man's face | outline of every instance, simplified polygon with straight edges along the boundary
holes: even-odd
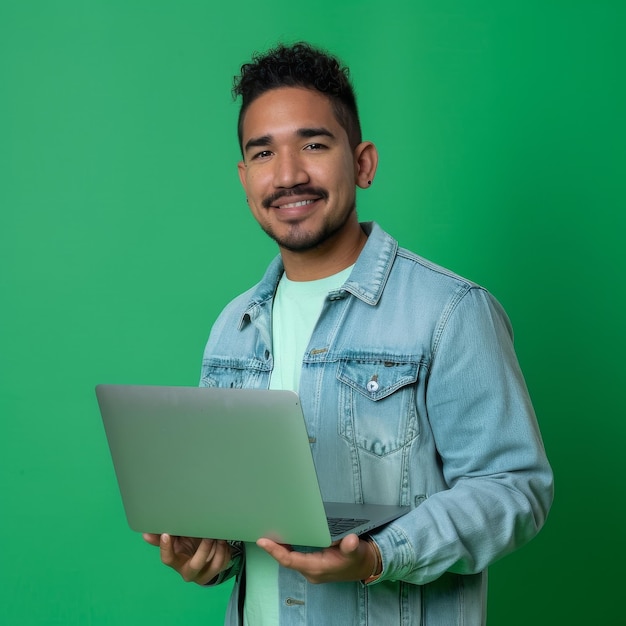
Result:
[[[330,101],[319,92],[303,88],[285,87],[268,91],[254,100],[245,113],[242,140],[244,160],[238,164],[240,180],[246,192],[250,209],[264,231],[285,249],[298,252],[315,248],[356,223],[355,200],[357,165],[345,131],[334,116]]]

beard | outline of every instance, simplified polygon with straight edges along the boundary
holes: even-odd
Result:
[[[277,235],[273,230],[270,225],[260,223],[262,230],[282,248],[292,252],[305,252],[320,247],[326,242],[330,240],[341,231],[356,210],[356,204],[354,200],[346,210],[339,215],[331,216],[327,217],[319,228],[313,229],[299,222],[291,225],[287,234],[283,235]]]

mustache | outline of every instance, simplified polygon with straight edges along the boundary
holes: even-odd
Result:
[[[324,199],[328,199],[328,192],[323,188],[307,186],[297,186],[287,189],[280,190],[265,198],[263,200],[261,204],[265,209],[269,209],[277,201],[281,198],[299,195],[307,195],[318,196]]]

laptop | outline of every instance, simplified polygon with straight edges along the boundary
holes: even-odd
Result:
[[[360,534],[370,531],[408,512],[409,507],[384,505],[323,502],[311,452],[309,439],[298,395],[292,391],[187,387],[101,384],[96,387],[96,394],[128,523],[134,531],[253,542],[264,536],[280,543],[302,546],[324,547],[352,532]],[[337,522],[340,530],[330,529]]]

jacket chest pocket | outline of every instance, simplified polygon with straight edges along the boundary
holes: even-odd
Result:
[[[207,360],[203,363],[200,386],[205,387],[255,388],[260,387],[264,376],[267,377],[268,369],[267,364],[261,362],[257,359],[250,358],[241,360],[227,359],[221,360],[217,359]]]
[[[415,386],[418,376],[419,362],[409,362],[392,357],[385,357],[374,359],[345,359],[340,361],[337,376],[339,383],[339,433],[343,438],[371,454],[382,457],[401,449],[417,437],[419,431],[415,398]]]

